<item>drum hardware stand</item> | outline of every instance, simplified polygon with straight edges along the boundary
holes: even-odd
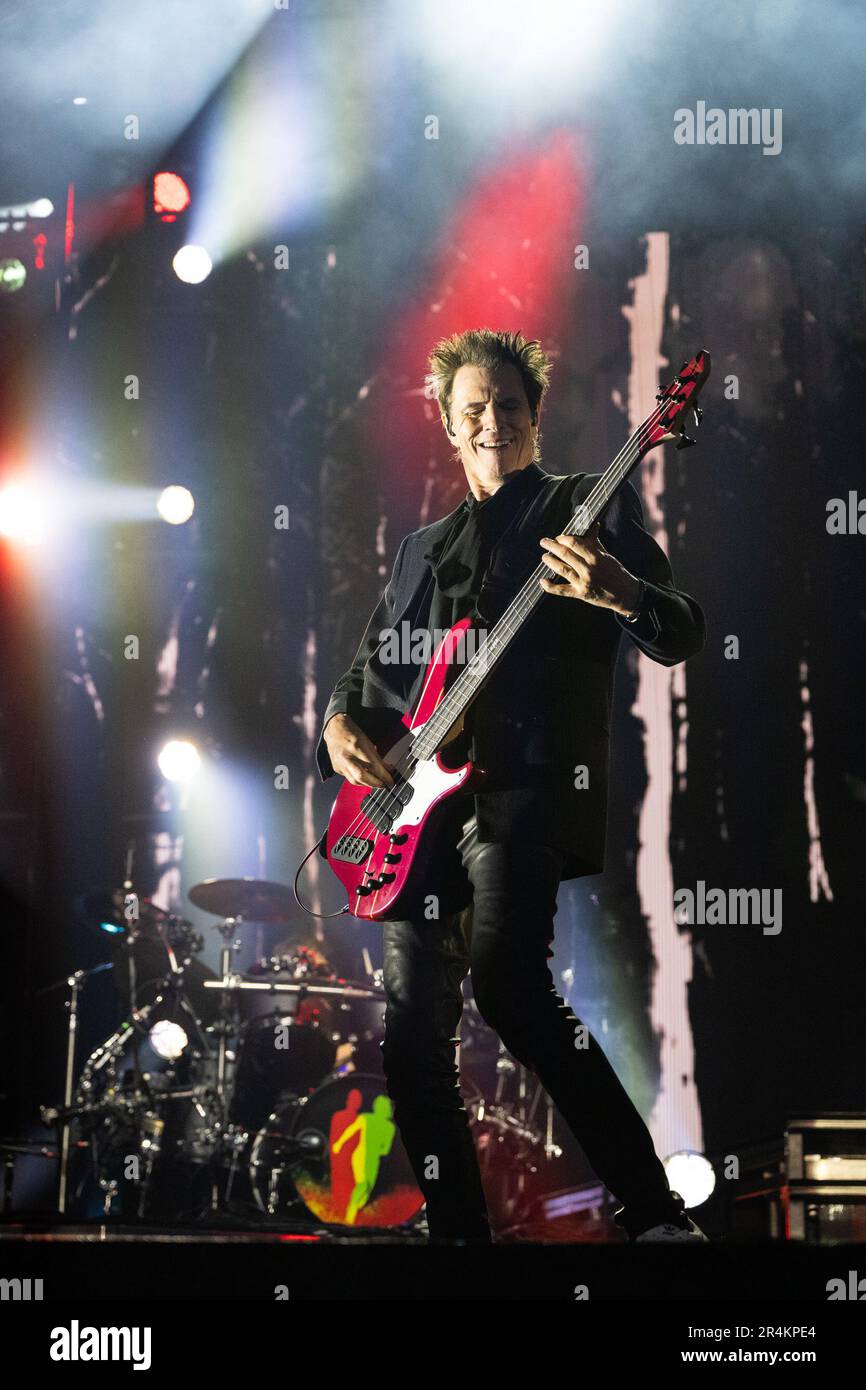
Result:
[[[243,924],[243,918],[229,916],[215,926],[224,941],[220,949],[219,980],[212,983],[220,990],[217,1066],[215,1096],[219,1122],[218,1153],[229,1147],[231,1161],[221,1197],[219,1175],[215,1172],[210,1195],[210,1212],[227,1211],[237,1166],[239,1149],[245,1144],[247,1136],[228,1123],[232,1096],[227,1083],[228,1036],[238,1031],[234,991],[241,977],[231,971],[232,954],[240,949],[240,940],[235,934],[237,928]]]
[[[227,1039],[230,1026],[234,1021],[234,1008],[230,991],[240,978],[231,972],[231,956],[241,946],[238,938],[233,939],[236,927],[240,924],[240,919],[228,917],[216,928],[224,940],[220,952],[220,1014],[216,1090],[217,1101],[222,1115],[226,1118],[226,1081]]]
[[[100,1177],[97,1181],[104,1194],[103,1203],[103,1215],[106,1219],[111,1217],[113,1204],[118,1192],[118,1184],[116,1180],[112,1179],[108,1179]]]
[[[137,976],[134,949],[137,938],[137,916],[127,918],[126,913],[127,899],[132,891],[132,884],[130,880],[130,850],[127,851],[127,872],[123,887],[124,897],[124,919],[126,926],[124,945],[127,961],[127,978],[130,1016],[135,1019],[137,1009]],[[139,1057],[138,1036],[137,1032],[132,1041],[133,1070],[136,1091],[140,1093],[142,1080]]]
[[[140,1219],[145,1217],[150,1185],[154,1166],[161,1150],[161,1141],[164,1128],[164,1120],[146,1111],[145,1122],[149,1122],[139,1147],[145,1151],[145,1164],[143,1176],[139,1183],[137,1210],[136,1214]],[[105,1215],[111,1214],[109,1209]],[[114,1183],[115,1191],[118,1186]]]
[[[522,1064],[511,1059],[501,1041],[500,1054],[497,1064],[497,1085],[493,1105],[516,1123],[516,1128],[527,1138],[533,1136],[532,1143],[536,1144],[541,1137],[535,1118],[540,1101],[544,1101],[545,1111],[544,1142],[544,1157],[549,1160],[561,1156],[563,1149],[553,1140],[554,1108],[551,1099],[537,1081],[533,1089],[531,1100],[528,1099],[530,1087],[528,1070]],[[505,1098],[506,1077],[517,1074],[517,1100],[509,1104]]]
[[[561,1157],[562,1149],[554,1140],[554,1110],[549,1098],[527,1068],[512,1058],[500,1040],[496,1065],[496,1081],[493,1097],[490,1101],[473,1080],[474,1095],[465,1097],[472,1129],[487,1133],[491,1141],[480,1158],[483,1173],[497,1184],[499,1204],[510,1211],[509,1225],[514,1225],[515,1212],[526,1209],[528,1175],[539,1171],[542,1162]],[[510,1154],[506,1167],[496,1152]],[[540,1124],[539,1109],[543,1105],[544,1124]]]
[[[68,1017],[63,1104],[60,1112],[72,1111],[73,1105],[75,1056],[78,1030],[79,997],[85,981],[92,976],[112,968],[111,963],[103,963],[89,969],[73,971],[64,981],[58,981],[37,992],[37,996],[47,993],[66,984],[70,990],[70,996],[65,1005]],[[71,1121],[75,1113],[63,1115],[60,1122],[59,1169],[57,1207],[58,1214],[65,1215],[67,1203],[68,1175],[71,1135]]]
[[[67,1047],[63,1102],[65,1107],[71,1106],[73,1097],[75,1054],[78,1028],[78,1011],[79,997],[85,973],[77,970],[67,978],[71,996],[65,1006],[68,1014]],[[64,1120],[61,1127],[60,1144],[60,1160],[58,1194],[58,1212],[65,1215],[66,1209],[69,1155],[71,1132],[70,1120]]]
[[[239,1163],[241,1155],[246,1146],[249,1136],[245,1131],[234,1125],[228,1125],[221,1136],[228,1145],[230,1153],[230,1160],[225,1183],[225,1203],[228,1208],[231,1202],[232,1190],[239,1168]]]

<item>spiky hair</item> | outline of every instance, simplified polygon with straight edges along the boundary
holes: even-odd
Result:
[[[486,328],[466,330],[439,341],[429,355],[425,385],[428,396],[437,400],[444,425],[449,428],[454,375],[461,366],[470,365],[493,369],[505,364],[513,365],[520,374],[533,417],[537,417],[539,407],[549,384],[552,362],[537,340],[527,341],[520,330],[513,332],[499,332]]]

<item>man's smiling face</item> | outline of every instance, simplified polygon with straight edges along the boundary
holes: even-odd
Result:
[[[471,491],[480,501],[494,493],[508,475],[524,468],[533,460],[536,427],[532,424],[529,403],[520,373],[512,364],[504,364],[492,369],[473,365],[462,365],[454,375],[450,414],[454,440],[459,450]]]

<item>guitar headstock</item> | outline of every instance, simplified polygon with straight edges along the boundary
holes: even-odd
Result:
[[[684,364],[671,382],[657,393],[655,410],[647,417],[640,429],[638,437],[639,456],[641,457],[657,444],[677,438],[677,450],[689,447],[697,441],[686,435],[685,428],[690,422],[699,427],[702,413],[697,403],[701,391],[710,374],[711,360],[709,352],[702,349],[690,360]]]

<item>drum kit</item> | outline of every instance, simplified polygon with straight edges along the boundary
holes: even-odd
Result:
[[[423,1200],[395,1126],[380,1057],[385,1001],[381,972],[370,971],[366,982],[340,978],[323,952],[294,929],[295,911],[290,888],[258,879],[212,879],[188,891],[193,906],[213,916],[222,941],[217,975],[198,959],[205,939],[184,919],[136,896],[128,879],[122,890],[88,894],[79,902],[85,919],[112,935],[112,961],[71,975],[64,1103],[42,1109],[43,1121],[59,1128],[59,1212],[150,1223],[220,1221],[321,1229],[423,1230]],[[544,1093],[504,1051],[469,1003],[461,1027],[464,1092],[483,1163],[494,1153],[507,1160],[508,1212],[518,1203],[525,1176],[560,1152],[552,1137],[552,1109]],[[75,1076],[79,994],[88,975],[112,968],[124,1021],[89,1054]],[[253,927],[287,928],[282,954],[260,959],[240,974],[232,959]]]

